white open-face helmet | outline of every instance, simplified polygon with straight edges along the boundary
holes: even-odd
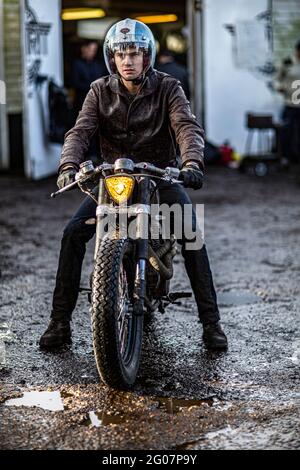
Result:
[[[127,19],[118,22],[111,27],[108,32],[105,39],[103,48],[105,63],[110,74],[114,74],[118,72],[116,67],[114,58],[115,52],[124,51],[129,48],[136,48],[137,51],[142,51],[144,60],[143,75],[149,70],[149,68],[154,66],[156,51],[155,41],[152,33],[148,26],[139,21],[127,18]]]

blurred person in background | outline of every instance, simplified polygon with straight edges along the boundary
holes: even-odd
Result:
[[[85,99],[90,89],[91,83],[103,76],[107,74],[107,70],[104,64],[100,62],[97,58],[99,47],[98,42],[94,40],[85,40],[81,47],[81,57],[75,60],[72,69],[72,82],[75,92],[74,110],[76,114],[76,118],[81,109]]]
[[[295,82],[300,80],[300,39],[295,46],[295,55],[293,59],[287,58],[283,61],[282,65],[277,74],[274,84],[274,88],[283,95],[285,103],[282,115],[282,126],[280,132],[280,137],[282,160],[282,164],[287,167],[291,163],[300,163],[300,102],[295,98],[297,90],[295,87]]]
[[[190,99],[190,93],[188,77],[188,73],[185,67],[176,62],[174,55],[171,51],[167,49],[163,49],[160,53],[158,58],[158,62],[156,68],[158,71],[166,73],[180,81],[183,89],[188,100]]]
[[[73,108],[74,116],[74,123],[82,107],[88,93],[89,92],[91,83],[103,76],[108,74],[105,64],[100,62],[97,57],[99,46],[98,42],[94,40],[85,40],[81,47],[81,57],[74,61],[72,72],[72,81],[75,92],[75,96]],[[88,156],[94,163],[99,163],[101,160],[99,144],[95,136],[91,141]]]

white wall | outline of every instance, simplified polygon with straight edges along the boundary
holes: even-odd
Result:
[[[26,25],[29,21],[24,8],[23,15],[24,70],[24,131],[25,153],[25,172],[27,176],[33,179],[38,179],[57,173],[61,150],[61,145],[49,142],[47,137],[48,127],[48,86],[47,82],[43,83],[39,93],[33,82],[29,81],[28,72],[32,68],[35,61],[40,60],[41,65],[38,74],[53,78],[58,85],[63,85],[62,37],[61,22],[60,16],[61,12],[61,0],[44,1],[36,0],[27,0],[29,6],[33,11],[37,18],[39,23],[50,25],[50,30],[48,36],[42,40],[42,45],[47,44],[47,49],[41,48],[40,52],[31,47],[31,54],[26,47]]]
[[[234,38],[224,26],[226,24],[235,24],[240,21],[254,19],[256,15],[267,9],[267,0],[218,0],[205,0],[204,9],[204,53],[205,87],[205,127],[207,138],[218,145],[228,139],[238,152],[244,153],[246,139],[245,116],[246,112],[270,112],[278,117],[282,104],[281,97],[269,91],[262,77],[257,77],[251,70],[239,68],[235,65],[232,47]]]

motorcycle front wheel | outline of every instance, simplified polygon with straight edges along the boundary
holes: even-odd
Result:
[[[142,342],[143,328],[143,315],[138,316],[133,314],[133,296],[135,268],[132,243],[127,239],[121,238],[106,237],[101,242],[96,259],[92,281],[92,332],[94,353],[99,374],[103,382],[109,386],[119,389],[129,389],[135,382],[139,366]]]

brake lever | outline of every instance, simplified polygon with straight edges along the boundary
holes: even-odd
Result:
[[[79,185],[87,181],[98,174],[99,174],[106,170],[111,169],[112,165],[110,164],[105,164],[104,162],[104,164],[97,166],[92,172],[84,174],[80,170],[76,173],[75,177],[75,181],[66,186],[59,190],[53,193],[51,193],[50,197],[53,198],[71,189],[77,185]]]
[[[167,182],[169,182],[173,184],[178,184],[182,185],[183,183],[183,181],[167,176],[163,177],[161,179]]]
[[[77,185],[79,181],[80,180],[77,180],[64,187],[63,188],[53,193],[51,193],[50,197],[53,198],[54,198],[59,195],[71,189]]]
[[[84,175],[79,172],[75,174],[75,181],[66,186],[65,186],[61,189],[53,193],[51,193],[50,197],[53,198],[71,189],[77,185],[79,185],[90,179],[95,173],[96,175],[96,171],[93,175]],[[78,177],[76,176],[79,175]]]

